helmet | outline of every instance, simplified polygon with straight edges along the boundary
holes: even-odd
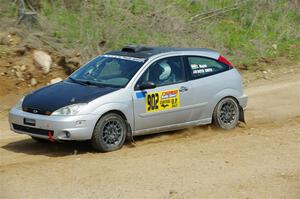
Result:
[[[170,77],[171,73],[171,68],[169,64],[165,62],[161,62],[163,63],[159,63],[160,68],[161,70],[161,74],[159,76],[159,80],[162,81],[166,80]]]

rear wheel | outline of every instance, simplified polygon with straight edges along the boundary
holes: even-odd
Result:
[[[127,126],[125,120],[119,115],[115,113],[109,113],[105,115],[104,115],[97,123],[94,130],[92,138],[92,146],[97,150],[101,152],[108,152],[120,149],[123,145],[124,144],[127,133]]]
[[[230,97],[225,97],[227,98],[223,98],[216,106],[213,113],[213,123],[218,127],[224,129],[231,129],[235,128],[238,123],[239,117],[239,108],[238,104],[236,100]]]

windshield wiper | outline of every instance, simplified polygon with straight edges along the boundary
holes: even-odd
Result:
[[[103,84],[95,82],[93,82],[86,80],[87,81],[82,81],[87,85],[91,85],[99,87],[105,87]]]
[[[90,86],[105,87],[109,85],[102,84],[97,82],[93,82],[88,80],[80,80],[70,77],[68,78],[70,79],[74,82],[85,86]]]
[[[91,84],[89,84],[87,83],[73,78],[71,77],[68,78],[70,79],[74,82],[79,84],[87,86]]]
[[[88,86],[92,86],[103,87],[105,86],[100,83],[87,80],[76,80],[79,81],[83,84]]]

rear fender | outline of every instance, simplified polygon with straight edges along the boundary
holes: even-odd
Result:
[[[240,96],[242,96],[242,93],[234,89],[224,89],[215,96],[212,105],[210,106],[211,108],[210,113],[213,114],[213,111],[218,102],[222,99],[226,97],[230,97],[234,98],[237,102],[239,107],[239,121],[246,123],[245,122],[244,111],[243,106],[246,106],[246,102],[243,97],[242,99]],[[240,104],[242,102],[242,107]]]

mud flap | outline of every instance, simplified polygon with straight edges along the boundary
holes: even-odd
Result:
[[[247,123],[245,121],[244,112],[243,108],[240,106],[239,107],[239,121],[240,121],[244,123]]]
[[[130,125],[126,120],[127,127],[127,131],[126,140],[130,142],[131,144],[135,144],[135,139],[134,141],[132,130]]]

